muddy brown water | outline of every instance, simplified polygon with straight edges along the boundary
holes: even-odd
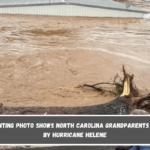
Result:
[[[82,106],[87,106],[105,103],[110,101],[116,97],[114,95],[106,93],[102,93],[89,89],[83,89],[78,85],[85,83],[91,84],[104,81],[111,81],[116,74],[117,73],[122,74],[121,69],[123,63],[126,67],[127,71],[135,75],[135,81],[137,85],[141,90],[150,89],[150,85],[148,81],[150,81],[150,22],[149,20],[139,19],[107,18],[89,18],[67,17],[34,16],[18,15],[0,15],[0,79],[0,100],[4,105],[13,107],[20,106],[65,106],[69,107]]]

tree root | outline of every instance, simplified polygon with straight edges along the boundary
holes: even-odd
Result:
[[[108,83],[97,83],[99,84],[91,85],[86,84],[82,85],[85,87],[89,87],[94,89],[98,91],[102,91],[109,92],[115,95],[116,95],[118,94],[110,90],[106,89],[105,90],[101,88],[96,87],[96,85],[103,84],[110,84]]]
[[[112,93],[121,97],[130,97],[131,101],[132,101],[132,105],[130,104],[129,103],[130,107],[131,110],[136,109],[144,109],[146,111],[150,112],[150,92],[149,94],[139,98],[134,98],[139,96],[139,91],[135,84],[133,80],[134,76],[133,73],[131,76],[130,74],[126,72],[124,65],[123,65],[122,69],[123,75],[123,80],[117,73],[115,76],[113,80],[113,82],[102,82],[91,85],[85,84],[84,83],[83,87],[90,87],[96,90],[105,92],[104,91]],[[96,87],[103,84],[115,86],[116,87],[116,91],[108,90],[110,89],[105,89],[102,87]]]

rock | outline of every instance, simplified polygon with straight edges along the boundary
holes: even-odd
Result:
[[[146,111],[141,109],[135,109],[131,111],[131,115],[148,115],[150,114]]]

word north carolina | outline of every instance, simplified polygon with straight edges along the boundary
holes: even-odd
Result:
[[[71,123],[56,123],[56,128],[76,128],[74,127],[79,128],[103,128],[103,123],[75,123],[77,124]]]

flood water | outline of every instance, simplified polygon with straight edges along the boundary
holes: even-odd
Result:
[[[107,93],[100,94],[99,92],[86,90],[87,89],[77,88],[79,84],[88,83],[94,83],[108,81],[116,75],[116,73],[121,73],[121,68],[124,63],[128,72],[135,74],[135,81],[138,87],[145,89],[145,88],[150,89],[150,83],[149,85],[150,75],[150,20],[139,19],[107,18],[89,18],[67,17],[34,16],[16,15],[1,15],[0,18],[0,70],[0,97],[3,104],[10,106],[50,106],[85,106],[94,105],[107,102],[113,99],[115,95],[110,95]]]
[[[0,38],[1,39],[0,44],[0,49],[5,48],[8,50],[16,52],[19,51],[23,51],[28,49],[35,50],[39,50],[43,49],[46,50],[55,49],[59,50],[68,49],[73,50],[80,49],[96,51],[100,51],[121,57],[132,59],[139,62],[149,65],[150,63],[150,20],[145,20],[135,19],[127,21],[125,20],[116,20],[110,19],[110,21],[102,21],[102,18],[98,23],[98,19],[95,23],[89,23],[91,19],[85,19],[82,24],[81,18],[79,21],[79,25],[75,24],[73,27],[72,23],[75,21],[69,21],[65,23],[60,23],[56,21],[56,24],[52,25],[47,24],[42,27],[39,22],[39,26],[35,25],[32,26],[30,23],[25,22],[21,22],[22,18],[18,23],[15,24],[15,20],[13,23],[7,25],[3,21],[4,25],[1,24],[0,31],[1,31]],[[4,44],[8,42],[10,44]]]

